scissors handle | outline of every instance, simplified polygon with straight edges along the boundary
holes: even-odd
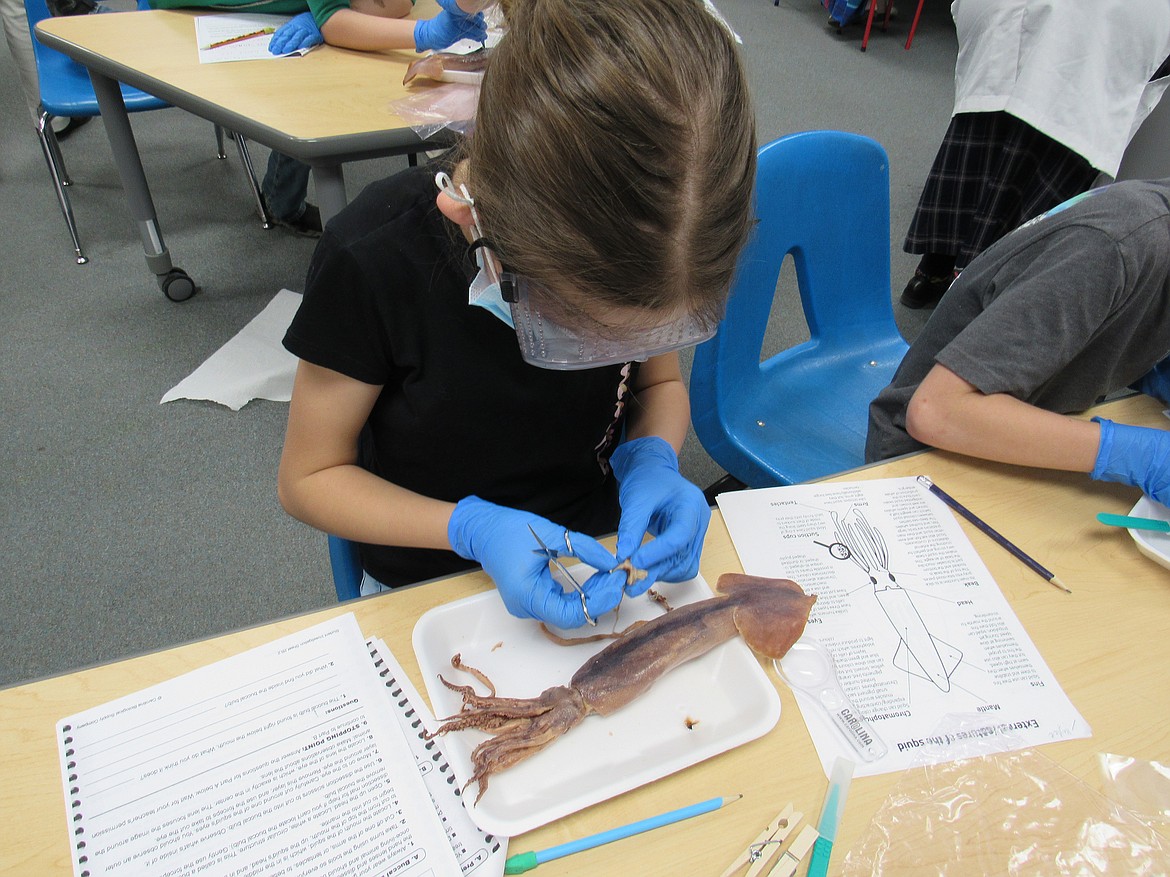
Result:
[[[540,547],[539,549],[533,549],[534,553],[543,555],[559,570],[568,582],[577,592],[580,598],[584,617],[590,626],[596,626],[596,620],[592,618],[587,608],[585,591],[581,585],[569,571],[560,559],[563,556],[571,556],[549,548],[537,533],[530,522],[527,526]],[[568,544],[568,536],[566,531],[566,543]]]

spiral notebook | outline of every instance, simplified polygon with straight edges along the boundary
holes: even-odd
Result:
[[[432,721],[421,697],[386,644],[373,638],[367,642],[375,668],[394,701],[395,711],[436,810],[444,825],[453,850],[459,861],[462,875],[502,874],[506,856],[507,842],[483,831],[476,826],[463,805],[461,788],[449,764],[447,754],[437,738],[428,739],[426,732],[435,729],[439,723]]]
[[[104,874],[208,875],[329,874],[422,877],[439,874],[498,875],[503,871],[507,841],[484,834],[470,822],[439,742],[422,737],[421,701],[385,643],[364,640],[351,613],[59,721],[57,728],[71,854],[75,877],[97,877]]]

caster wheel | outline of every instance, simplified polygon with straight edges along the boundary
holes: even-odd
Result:
[[[191,278],[181,269],[175,268],[162,277],[159,282],[164,295],[173,302],[185,301],[193,296],[198,289]]]

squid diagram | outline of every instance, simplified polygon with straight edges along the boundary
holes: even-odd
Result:
[[[874,589],[874,596],[899,637],[899,644],[891,662],[896,668],[928,681],[944,692],[950,691],[950,677],[963,657],[961,651],[931,634],[907,591],[899,585],[889,567],[889,553],[882,534],[869,523],[860,509],[852,508],[842,516],[831,512],[837,542],[828,547],[832,556],[838,559],[851,559],[868,577]]]

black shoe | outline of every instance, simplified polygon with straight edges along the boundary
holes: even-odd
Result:
[[[319,208],[312,204],[306,203],[305,208],[301,215],[293,220],[284,220],[272,216],[273,221],[276,225],[291,231],[299,236],[310,238],[319,238],[322,233],[322,223]]]
[[[931,276],[916,271],[914,275],[907,284],[900,297],[900,303],[907,308],[913,309],[932,308],[937,305],[953,281],[955,275]]]
[[[47,0],[46,4],[52,16],[69,16],[89,14],[98,12],[98,4],[93,0]]]

